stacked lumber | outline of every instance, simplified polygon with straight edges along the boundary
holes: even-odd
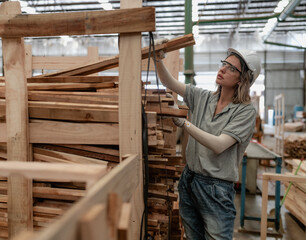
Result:
[[[119,147],[118,134],[119,130],[118,97],[118,76],[87,76],[87,75],[112,68],[117,67],[119,63],[119,55],[92,64],[51,74],[27,78],[30,137],[30,141],[33,145],[33,161],[55,163],[85,163],[107,165],[110,170],[119,163]],[[173,101],[155,89],[154,91],[143,92],[143,100],[146,104],[146,110],[149,121],[148,130],[149,134],[150,188],[150,200],[152,204],[152,216],[150,220],[157,229],[153,234],[157,238],[164,239],[168,236],[170,227],[174,228],[175,234],[180,235],[180,228],[178,222],[177,208],[173,208],[177,200],[177,196],[174,192],[175,184],[179,177],[183,165],[181,156],[176,156],[175,142],[176,128],[172,122],[171,117],[186,117],[188,109],[184,108],[178,110],[171,108]],[[79,182],[37,179],[33,179],[33,223],[35,231],[47,226],[58,218],[77,201],[85,195],[86,187],[84,183]],[[1,78],[0,87],[0,160],[6,161],[6,137],[5,128],[6,118],[5,81]],[[0,237],[7,238],[7,179],[1,177],[0,182]],[[157,46],[156,50],[172,51],[195,44],[192,35],[187,35]],[[148,48],[143,48],[142,53],[142,59],[148,58]],[[158,213],[159,207],[154,207],[157,203],[162,207]],[[166,203],[167,209],[162,208]]]
[[[292,134],[285,138],[284,145],[285,154],[288,155],[289,158],[301,158],[305,157],[306,151],[306,134],[298,135]]]
[[[166,97],[166,91],[149,90],[149,95],[152,96],[158,94],[160,102],[153,98],[152,98],[146,102],[146,110],[156,110],[157,142],[155,145],[149,144],[149,154],[148,158],[149,172],[148,208],[149,212],[148,221],[148,229],[151,236],[154,236],[154,239],[181,239],[182,233],[182,229],[179,221],[178,204],[177,184],[182,171],[185,165],[183,161],[182,155],[177,155],[176,150],[176,132],[177,128],[170,117],[171,116],[187,117],[187,109],[182,106],[181,109],[174,111],[171,107],[174,103],[172,99]],[[152,121],[148,123],[148,129],[152,128]]]
[[[306,226],[306,200],[305,202],[306,196],[306,184],[304,183],[300,183],[296,182],[294,183],[293,183],[287,196],[284,203],[286,208],[305,226]],[[297,159],[294,159],[290,160],[286,160],[286,163],[290,164],[292,167],[292,173],[290,174],[295,174],[296,170],[299,165],[301,160]],[[306,163],[302,161],[302,164],[299,170],[296,175],[300,176],[304,176],[306,179]],[[286,181],[285,185],[286,189],[289,185]]]

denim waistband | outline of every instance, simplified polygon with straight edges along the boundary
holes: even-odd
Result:
[[[211,183],[223,183],[231,185],[235,184],[233,182],[221,179],[203,175],[204,174],[197,173],[189,169],[188,165],[186,165],[185,170],[186,170],[185,173],[186,173],[188,177],[194,178],[195,177],[201,180]]]

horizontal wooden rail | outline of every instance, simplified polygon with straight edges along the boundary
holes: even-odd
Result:
[[[72,240],[79,239],[80,227],[80,221],[84,215],[94,206],[97,204],[107,204],[109,193],[116,193],[121,198],[123,202],[129,202],[140,180],[139,177],[139,162],[140,160],[138,155],[131,155],[109,172],[95,184],[90,188],[85,197],[75,204],[57,221],[42,231],[32,235],[29,233],[29,238],[23,238],[20,234],[20,239],[42,240],[40,239],[49,240]],[[107,226],[101,224],[100,228],[106,228]],[[101,236],[101,239],[109,239],[105,237]]]
[[[91,144],[114,145],[119,145],[119,128],[118,124],[88,123],[71,123],[67,122],[47,121],[39,121],[37,122],[33,122],[29,124],[30,128],[30,143],[38,143],[61,144]],[[3,143],[7,141],[6,128],[6,123],[0,123],[0,143]]]
[[[8,177],[12,175],[21,175],[27,178],[32,179],[56,180],[69,181],[86,182],[88,187],[90,187],[104,175],[107,173],[107,165],[91,164],[77,164],[55,163],[33,162],[7,161],[0,161],[0,177]]]
[[[155,31],[155,8],[151,7],[124,9],[108,11],[95,11],[79,12],[59,13],[37,14],[0,15],[0,37],[28,37],[49,36],[72,35],[104,34],[119,33],[125,33],[142,32]]]

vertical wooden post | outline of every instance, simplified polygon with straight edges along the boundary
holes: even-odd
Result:
[[[139,177],[140,183],[135,192],[131,200],[131,203],[133,207],[131,217],[132,218],[131,231],[129,231],[130,239],[134,239],[139,238],[141,225],[141,219],[144,207],[143,203],[142,164],[142,147],[141,138],[142,134],[141,125],[141,50],[141,33],[136,33],[134,34],[120,34],[119,53],[119,131],[120,155],[121,159],[125,154],[130,154],[137,153],[140,157],[140,166]],[[121,9],[142,7],[142,0],[121,0],[120,5]]]
[[[27,89],[25,71],[25,51],[23,38],[2,38],[3,57],[4,67],[5,85],[6,91],[5,95],[6,99],[6,114],[7,136],[7,161],[27,161],[30,155],[29,150],[28,123],[28,114]],[[33,226],[32,219],[32,182],[20,175],[13,175],[8,178],[8,221],[9,239],[15,236],[24,229],[32,230]],[[0,14],[20,14],[21,12],[20,2],[3,2],[0,7]]]
[[[267,227],[267,214],[268,196],[268,181],[269,179],[267,177],[263,176],[262,181],[262,202],[261,219],[261,240],[265,240],[266,239]]]

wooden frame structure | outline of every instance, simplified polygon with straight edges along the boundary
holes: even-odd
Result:
[[[119,61],[125,64],[119,64],[119,79],[120,83],[119,92],[119,140],[121,158],[127,154],[136,154],[133,163],[133,169],[139,169],[138,174],[133,173],[137,179],[141,179],[141,116],[141,31],[155,31],[155,8],[141,8],[143,1],[121,0],[121,10],[112,11],[52,14],[22,15],[19,2],[3,2],[0,7],[0,34],[2,40],[5,76],[6,124],[1,124],[1,141],[7,142],[7,161],[31,161],[31,137],[33,133],[28,121],[28,109],[26,77],[25,60],[26,56],[22,37],[68,35],[100,34],[111,33],[120,33],[120,48]],[[8,207],[9,237],[13,237],[25,229],[32,230],[32,197],[31,182],[23,176],[13,175],[8,179]],[[125,190],[125,200],[132,198],[132,206],[132,223],[130,236],[138,236],[142,209],[142,185],[136,181],[132,183],[138,185],[138,190],[134,191],[132,196]],[[113,184],[111,179],[106,187],[108,191]],[[107,19],[116,19],[110,23]],[[126,187],[126,179],[122,185]],[[111,178],[112,174],[106,176]],[[133,118],[128,117],[133,114]]]
[[[262,180],[262,201],[261,220],[261,240],[265,240],[266,239],[267,231],[267,214],[268,194],[268,183],[270,180],[288,182],[293,182],[306,183],[306,177],[302,176],[286,175],[282,174],[268,173],[263,173]]]

